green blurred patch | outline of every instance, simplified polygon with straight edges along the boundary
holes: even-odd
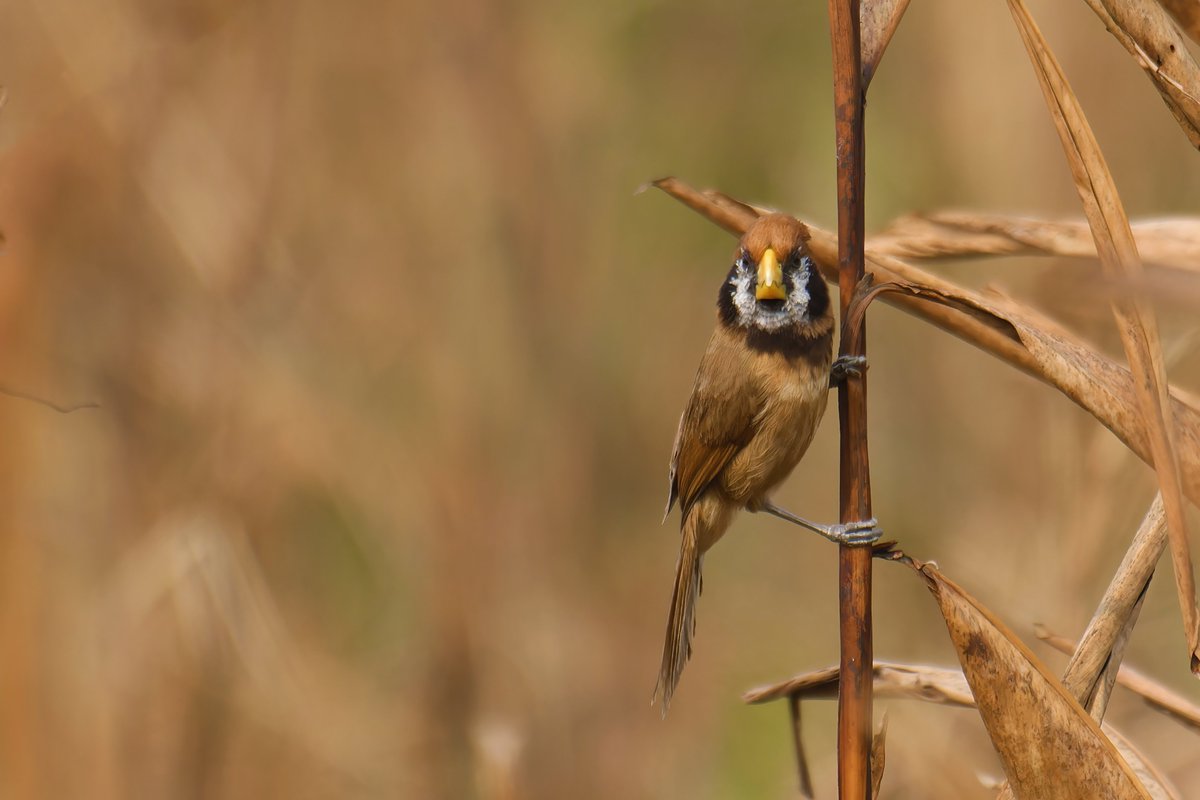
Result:
[[[779,796],[782,781],[795,774],[792,751],[790,727],[786,706],[780,704],[778,708],[754,709],[763,713],[745,713],[744,707],[733,707],[723,726],[719,757],[722,768],[717,773],[721,788],[713,794],[718,797],[766,797]]]
[[[322,488],[309,486],[295,490],[285,503],[280,515],[282,529],[291,532],[285,544],[273,557],[281,592],[286,593],[285,604],[300,611],[306,622],[311,622],[322,639],[334,649],[362,654],[376,649],[394,635],[394,624],[410,617],[401,593],[389,587],[402,583],[398,581],[385,581],[380,572],[380,559],[371,544],[376,540],[366,516],[345,501]]]

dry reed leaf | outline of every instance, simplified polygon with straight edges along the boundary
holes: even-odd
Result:
[[[1156,0],[1085,0],[1113,35],[1148,74],[1169,109],[1193,145],[1200,149],[1200,67],[1192,57],[1182,37],[1168,15]]]
[[[875,282],[903,283],[921,287],[944,298],[891,293],[882,299],[955,335],[1060,390],[1107,427],[1141,459],[1152,464],[1151,449],[1129,370],[1083,343],[1027,306],[993,294],[983,295],[926,272],[895,258],[867,254],[866,270]],[[675,178],[665,178],[652,184],[738,236],[762,211],[713,190],[700,191]],[[1185,393],[1172,388],[1172,409],[1177,431],[1177,443],[1186,494],[1200,505],[1200,405]],[[827,280],[836,283],[838,262],[836,236],[809,224],[812,257]]]
[[[876,661],[873,666],[873,678],[876,697],[883,699],[918,699],[927,702],[969,708],[975,705],[969,686],[959,670],[928,666]],[[838,694],[839,667],[833,666],[800,675],[779,683],[751,690],[743,694],[743,700],[749,704],[761,704],[787,697],[818,699],[834,699]]]
[[[1069,692],[1099,720],[1103,717],[1103,709],[1094,707],[1092,701],[1097,695],[1097,686],[1103,674],[1108,686],[1117,678],[1120,659],[1114,657],[1120,642],[1132,627],[1159,559],[1166,545],[1167,537],[1162,499],[1158,494],[1148,511],[1124,556],[1089,624],[1064,671],[1062,682]]]
[[[1179,693],[1165,686],[1135,669],[1121,664],[1116,677],[1116,683],[1141,697],[1149,706],[1164,713],[1190,729],[1200,732],[1200,707]],[[1068,653],[1077,652],[1079,648],[1071,640],[1054,634],[1041,626],[1036,626],[1035,633],[1040,639],[1061,652]]]
[[[652,186],[660,189],[699,213],[712,222],[736,237],[740,237],[763,211],[743,203],[719,192],[699,192],[675,177],[669,176],[658,179],[639,187],[635,193],[640,193]]]
[[[1193,0],[1159,0],[1160,5],[1164,7],[1175,19],[1181,29],[1194,41],[1200,44],[1200,4]]]
[[[1093,259],[1097,257],[1094,239],[1086,222],[1045,220],[1019,216],[970,212],[943,211],[902,217],[895,220],[883,231],[869,238],[866,248],[871,254],[906,258],[926,258],[1025,255],[1046,255]],[[1139,221],[1131,225],[1143,263],[1200,274],[1200,218],[1179,217]]]
[[[982,718],[1014,791],[1022,798],[1146,798],[1150,795],[1101,729],[1054,676],[1043,667],[1023,643],[976,600],[930,565],[913,562],[912,567],[922,575],[939,605]]]
[[[1102,725],[1102,729],[1146,790],[1154,800],[1183,800],[1183,796],[1162,770],[1142,754],[1124,735],[1107,725]]]
[[[1162,770],[1151,761],[1120,732],[1107,724],[1101,724],[1101,728],[1151,797],[1155,800],[1182,800],[1183,796]],[[1006,782],[1001,784],[997,800],[1012,800],[1013,796],[1011,788]]]
[[[1143,279],[1143,269],[1130,227],[1110,172],[1084,114],[1059,65],[1022,0],[1009,0],[1009,7],[1033,65],[1065,153],[1107,278],[1130,283],[1128,298],[1113,298],[1112,309],[1137,388],[1138,405],[1145,419],[1152,459],[1162,492],[1178,596],[1192,671],[1200,675],[1200,612],[1197,605],[1179,469],[1173,434],[1174,423],[1154,311],[1137,289]],[[1131,22],[1123,7],[1118,13],[1122,22]],[[1152,3],[1155,12],[1162,10]]]
[[[876,661],[874,667],[875,696],[880,699],[914,700],[960,708],[977,708],[968,681],[960,670],[930,666]],[[768,702],[786,697],[792,703],[799,703],[801,699],[836,699],[839,671],[835,666],[806,673],[776,684],[749,691],[742,696],[746,702],[755,704]],[[1131,746],[1124,736],[1107,724],[1100,726],[1153,798],[1178,798],[1179,794],[1161,772]]]
[[[870,757],[870,770],[872,787],[871,798],[878,798],[886,763],[886,736],[888,725],[888,716],[886,710],[882,717],[879,729],[873,736]]]
[[[862,62],[862,90],[866,91],[891,40],[911,0],[866,0],[860,6],[860,27]]]

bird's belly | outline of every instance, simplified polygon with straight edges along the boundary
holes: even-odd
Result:
[[[827,382],[797,379],[778,385],[757,421],[755,436],[728,464],[721,477],[722,490],[740,505],[756,510],[770,492],[789,475],[808,448],[824,412],[828,397]]]

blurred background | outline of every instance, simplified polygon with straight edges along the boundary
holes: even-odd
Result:
[[[734,240],[662,194],[633,191],[665,173],[835,226],[831,64],[825,3],[616,2],[307,2],[7,0],[0,5],[0,230],[0,385],[65,404],[100,403],[66,415],[15,396],[0,400],[0,792],[10,798],[422,798],[795,797],[796,783],[786,707],[744,707],[741,691],[837,662],[835,548],[773,520],[744,516],[708,559],[695,651],[667,721],[650,705],[677,548],[677,515],[660,527],[670,442],[708,336]],[[1037,622],[1077,637],[1153,495],[1153,474],[1065,397],[924,324],[880,304],[872,309],[870,425],[875,508],[888,534],[971,590],[1023,635]],[[1078,200],[1030,66],[1003,3],[914,2],[871,88],[868,118],[868,231],[907,211],[955,208],[1078,217]],[[1198,212],[1200,159],[1136,66],[1083,3],[1031,5],[1088,112],[1132,217]],[[974,713],[909,703],[877,704],[891,714],[885,797],[991,797],[979,780],[1002,773]],[[1121,352],[1092,264],[1015,259],[934,265],[941,275],[1026,299],[1115,355]],[[876,657],[955,665],[935,604],[908,570],[876,566]],[[1130,645],[1127,662],[1195,698],[1169,572],[1163,567]],[[1121,695],[1108,716],[1190,796],[1200,796],[1200,750],[1191,734]],[[819,520],[836,517],[837,415],[829,416],[808,456],[778,495],[782,505]],[[1195,304],[1161,303],[1174,383],[1200,390]],[[834,705],[814,703],[803,718],[816,780],[826,798],[834,782]],[[1033,644],[1056,671],[1066,662]]]

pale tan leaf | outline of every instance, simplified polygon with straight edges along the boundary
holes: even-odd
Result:
[[[1134,380],[1140,412],[1144,419],[1151,455],[1163,497],[1176,584],[1192,671],[1200,675],[1200,612],[1196,605],[1195,582],[1187,533],[1180,472],[1173,434],[1174,423],[1154,311],[1138,289],[1143,279],[1143,268],[1130,227],[1109,169],[1084,114],[1059,65],[1021,0],[1009,0],[1009,6],[1033,65],[1062,144],[1095,242],[1101,266],[1110,280],[1125,280],[1129,285],[1128,298],[1114,298],[1112,309]],[[1130,3],[1113,12],[1126,23]],[[1155,12],[1162,13],[1157,4],[1149,3]]]
[[[927,702],[962,707],[974,707],[974,700],[967,683],[960,670],[918,665],[884,662],[876,660],[873,669],[875,696],[881,699],[918,699]],[[839,668],[835,666],[802,674],[783,682],[747,691],[742,699],[749,704],[761,704],[787,697],[822,699],[835,699],[838,690]]]
[[[860,9],[860,27],[862,62],[862,87],[865,92],[875,73],[886,49],[892,38],[909,4],[909,0],[863,0]]]
[[[1018,255],[1044,255],[1093,259],[1097,257],[1094,240],[1086,222],[1049,220],[1011,215],[956,211],[944,211],[897,218],[883,231],[869,238],[866,247],[870,253],[905,258],[928,258]],[[1194,274],[1200,273],[1200,218],[1181,217],[1138,221],[1131,225],[1139,253],[1147,265],[1176,269]]]
[[[1200,148],[1200,66],[1195,62],[1178,30],[1157,0],[1085,0],[1107,28],[1149,76],[1169,109],[1193,145]]]

